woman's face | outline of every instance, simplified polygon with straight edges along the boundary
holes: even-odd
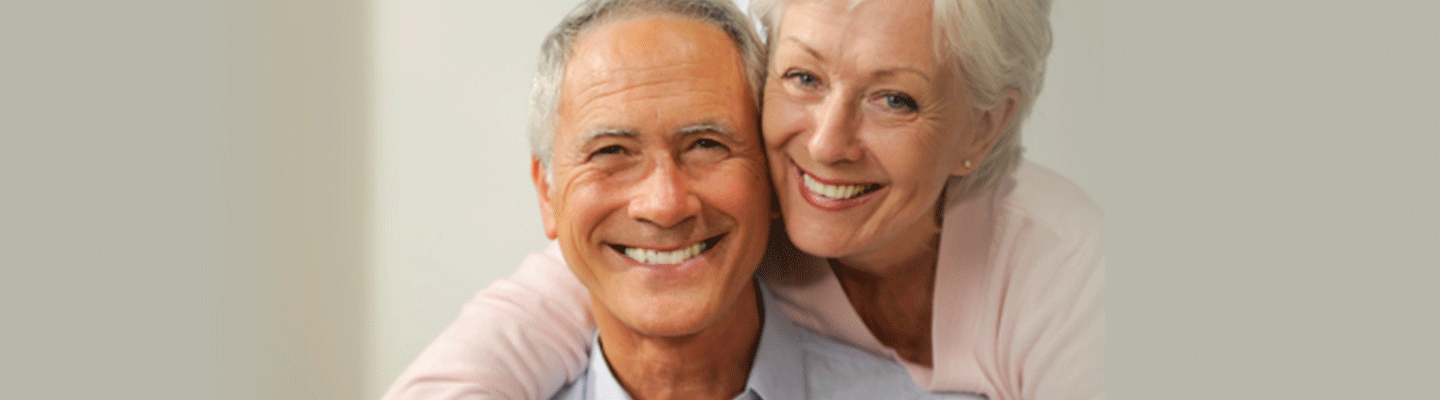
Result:
[[[906,249],[925,247],[938,229],[933,219],[936,203],[949,175],[970,173],[962,159],[977,165],[990,143],[977,138],[984,120],[965,95],[966,81],[935,55],[932,37],[931,2],[908,0],[869,0],[850,10],[846,0],[797,0],[788,4],[775,35],[764,94],[763,128],[772,175],[789,235],[798,248],[816,256],[856,261],[863,267],[866,260],[907,259]]]

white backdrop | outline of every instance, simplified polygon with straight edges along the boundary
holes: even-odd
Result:
[[[373,328],[369,340],[365,395],[378,396],[425,345],[457,315],[460,305],[490,282],[511,272],[525,254],[546,245],[528,175],[528,148],[524,137],[529,87],[541,38],[574,4],[573,0],[524,2],[472,1],[414,2],[382,1],[375,4],[373,50],[376,114],[374,155],[374,263],[368,320]],[[1060,1],[1051,13],[1056,38],[1046,85],[1024,135],[1028,157],[1073,179],[1103,207],[1105,203],[1102,140],[1103,109],[1102,8],[1099,1]]]

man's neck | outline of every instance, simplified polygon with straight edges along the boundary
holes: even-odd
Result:
[[[757,289],[752,284],[716,322],[694,334],[680,337],[660,337],[643,335],[629,328],[607,312],[598,302],[594,302],[594,310],[604,356],[618,382],[636,400],[670,399],[730,399],[743,392],[759,339],[761,323]]]

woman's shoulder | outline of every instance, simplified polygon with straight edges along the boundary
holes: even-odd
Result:
[[[1091,234],[1103,228],[1104,214],[1088,195],[1077,185],[1057,172],[1026,159],[1017,169],[1001,202],[1001,209],[1014,216],[1042,226],[1062,236],[1074,238]]]

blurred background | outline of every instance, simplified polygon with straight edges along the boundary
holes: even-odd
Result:
[[[540,39],[574,1],[410,1],[0,0],[0,399],[374,399],[453,317],[474,292],[512,271],[524,254],[545,245],[528,175],[528,149],[523,138],[529,85]],[[1440,143],[1440,24],[1440,3],[1428,1],[1298,1],[1270,2],[1058,0],[1052,14],[1056,41],[1045,88],[1025,133],[1028,157],[1059,171],[1083,187],[1107,213],[1107,386],[1113,398],[1211,398],[1217,392],[1245,398],[1435,398],[1440,362],[1435,286],[1440,280],[1440,170],[1432,163]]]
[[[524,137],[529,87],[540,39],[575,2],[557,1],[34,1],[0,2],[0,238],[0,299],[5,317],[0,385],[4,398],[289,399],[375,399],[476,291],[511,272],[523,256],[546,245],[528,175],[528,148]],[[1103,177],[1103,10],[1099,1],[1060,1],[1052,12],[1056,40],[1045,90],[1026,130],[1027,155],[1079,183],[1103,208],[1107,200]]]

